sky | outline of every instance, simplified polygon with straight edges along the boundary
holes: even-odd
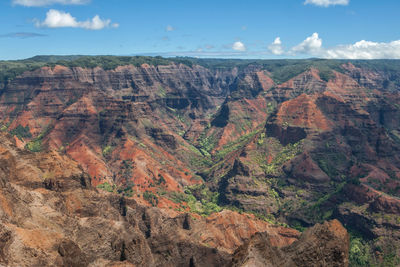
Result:
[[[309,57],[356,59],[400,58],[400,0],[237,0],[44,0],[0,0],[0,60],[21,59],[39,55],[147,55],[237,58],[311,58]]]

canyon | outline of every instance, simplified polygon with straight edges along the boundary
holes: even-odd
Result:
[[[394,266],[399,263],[400,233],[400,61],[282,60],[229,60],[178,58],[83,57],[53,61],[43,56],[19,62],[25,68],[12,69],[14,62],[0,62],[0,72],[8,74],[0,81],[0,178],[1,183],[0,216],[1,229],[0,263],[16,266],[48,265],[81,266],[272,266],[309,266],[356,266],[364,264]]]

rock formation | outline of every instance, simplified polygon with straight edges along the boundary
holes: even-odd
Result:
[[[213,262],[227,262],[236,248],[257,232],[268,232],[273,245],[286,246],[297,238],[294,233],[285,238],[286,228],[274,228],[265,221],[278,225],[288,225],[302,230],[327,220],[337,219],[353,232],[360,233],[371,254],[381,261],[399,250],[400,200],[400,68],[395,60],[389,66],[382,61],[339,61],[319,60],[279,61],[172,59],[159,59],[134,65],[120,63],[111,68],[102,62],[111,58],[89,57],[83,60],[98,60],[89,67],[78,60],[53,64],[42,62],[42,66],[4,80],[0,89],[0,129],[13,135],[13,140],[2,136],[4,151],[0,168],[4,172],[2,183],[10,190],[0,196],[4,215],[5,239],[16,235],[18,229],[28,229],[33,236],[35,225],[48,225],[50,231],[47,246],[37,251],[47,251],[49,262],[61,261],[60,254],[93,265],[95,257],[109,263],[121,259],[137,264],[197,264],[209,264],[197,255],[208,255]],[[91,245],[66,236],[84,236],[86,229],[96,228],[113,224],[103,242],[113,243],[116,251],[98,251]],[[3,253],[24,248],[8,240]],[[47,258],[35,250],[22,249],[36,255],[39,263]],[[145,256],[142,262],[131,259],[133,251]],[[215,227],[215,233],[206,236],[204,229]],[[47,213],[57,218],[50,221],[41,215]],[[102,242],[90,235],[86,242]],[[129,239],[117,239],[123,231]],[[40,212],[30,210],[37,206],[43,206]],[[181,239],[171,236],[171,232],[178,233]],[[192,260],[189,251],[197,251]],[[20,150],[10,147],[13,142]],[[22,208],[13,208],[13,202]]]

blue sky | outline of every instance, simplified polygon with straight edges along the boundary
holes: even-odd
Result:
[[[195,1],[190,0],[34,0],[0,0],[0,59],[17,59],[40,55],[98,54],[127,55],[143,54],[173,56],[225,57],[244,58],[298,58],[313,57],[336,58],[400,58],[400,21],[398,14],[400,7],[400,0],[248,0],[244,1],[210,0]]]

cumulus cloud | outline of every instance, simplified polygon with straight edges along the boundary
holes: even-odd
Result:
[[[304,54],[304,55],[323,58],[336,59],[400,59],[400,40],[384,43],[386,42],[375,42],[362,40],[353,44],[341,45],[328,48],[323,48],[323,42],[318,33],[314,33],[299,44],[293,47],[288,51],[284,52],[282,48],[282,54],[293,56]],[[282,47],[282,44],[278,38],[269,47],[271,53],[275,54],[272,48]]]
[[[381,43],[362,40],[353,44],[347,45],[342,45],[329,49],[323,50],[323,57],[335,59],[335,58],[348,59],[400,59],[400,40],[394,41],[387,43]]]
[[[92,18],[85,21],[79,21],[69,13],[62,11],[51,9],[46,13],[46,19],[42,22],[36,20],[36,27],[59,28],[67,27],[76,28],[81,28],[91,30],[99,30],[110,27],[116,28],[120,25],[116,23],[111,23],[111,19],[102,19],[97,15]]]
[[[169,25],[168,25],[165,30],[168,32],[174,31],[175,29],[173,26]]]
[[[322,47],[322,39],[319,38],[319,34],[317,33],[313,33],[312,36],[308,37],[301,43],[291,49],[291,52],[295,54],[297,53],[304,54],[318,54],[320,51]]]
[[[281,55],[285,52],[284,51],[280,37],[277,37],[274,41],[274,42],[269,45],[268,48],[272,54],[277,55]]]
[[[303,3],[306,4],[310,4],[318,6],[327,7],[337,5],[348,5],[350,0],[307,0]]]
[[[90,0],[14,0],[11,2],[15,5],[20,5],[29,7],[46,6],[57,4],[68,5],[81,5],[90,2]]]
[[[232,45],[232,49],[236,51],[242,51],[240,52],[246,51],[246,47],[242,42],[238,41],[236,42]]]

